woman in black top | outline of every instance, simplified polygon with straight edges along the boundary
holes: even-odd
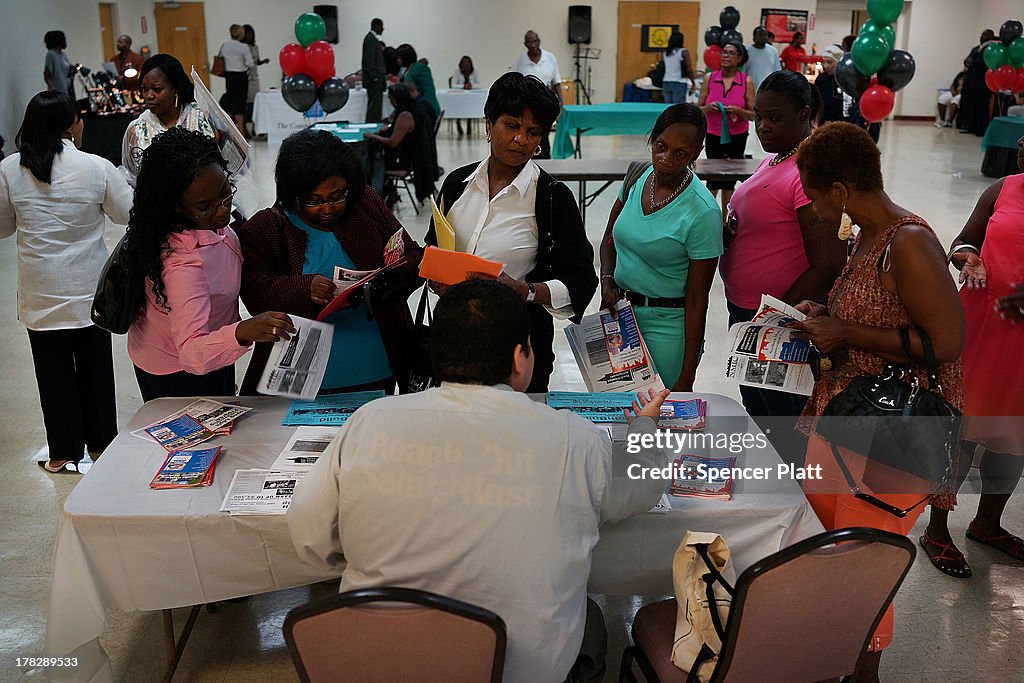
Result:
[[[553,367],[553,316],[578,323],[598,286],[593,250],[572,192],[532,161],[559,112],[558,97],[537,78],[509,71],[492,84],[484,109],[490,153],[487,159],[452,170],[441,187],[439,203],[456,232],[455,249],[507,264],[499,280],[518,292],[530,305],[532,350],[536,354],[533,378],[527,392],[546,392]],[[433,220],[424,241],[428,244],[438,244]]]
[[[984,79],[987,69],[983,56],[985,48],[996,39],[994,31],[987,29],[980,35],[980,44],[973,48],[965,60],[966,74],[963,83],[958,121],[959,130],[970,132],[978,136],[983,136],[990,120],[989,104],[992,96]]]
[[[376,133],[366,132],[363,137],[380,146],[371,155],[371,171],[370,176],[372,188],[384,197],[389,209],[398,199],[397,191],[390,179],[385,182],[385,171],[401,170],[412,171],[415,139],[414,133],[419,125],[423,125],[423,121],[417,121],[415,114],[415,100],[407,88],[402,84],[392,84],[387,91],[389,100],[394,110],[388,123]]]
[[[823,70],[817,77],[814,83],[821,96],[822,102],[822,113],[820,124],[836,121],[844,121],[843,100],[843,93],[834,75],[838,61],[843,55],[842,49],[835,45],[831,45],[824,49],[822,62]]]

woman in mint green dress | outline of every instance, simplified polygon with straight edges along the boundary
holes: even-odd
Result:
[[[721,212],[711,194],[696,177],[691,167],[702,151],[707,124],[703,113],[692,104],[676,104],[666,109],[657,120],[650,135],[652,163],[629,188],[626,182],[610,213],[601,249],[602,308],[612,307],[624,297],[631,302],[637,323],[663,382],[674,391],[692,391],[697,368],[703,348],[709,293],[723,245]]]

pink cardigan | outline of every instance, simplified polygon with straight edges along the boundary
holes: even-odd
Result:
[[[240,345],[235,336],[235,329],[240,319],[238,308],[242,258],[238,237],[229,226],[220,231],[188,230],[171,234],[167,240],[171,251],[163,256],[162,272],[169,311],[157,304],[148,278],[146,282],[146,304],[128,332],[128,353],[135,365],[150,374],[164,375],[182,371],[202,375],[232,364],[249,350],[251,345]]]

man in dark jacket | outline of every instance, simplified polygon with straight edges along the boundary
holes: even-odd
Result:
[[[380,45],[380,38],[384,29],[382,19],[374,18],[371,23],[371,29],[364,38],[362,52],[362,60],[361,65],[363,86],[366,90],[368,98],[366,116],[366,122],[378,122],[382,120],[382,102],[386,72],[384,59]]]

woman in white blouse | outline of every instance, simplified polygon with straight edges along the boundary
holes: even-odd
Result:
[[[179,126],[214,138],[214,129],[207,115],[195,102],[194,87],[179,61],[173,56],[166,54],[157,54],[146,60],[140,72],[139,83],[145,109],[143,113],[129,124],[123,140],[122,163],[126,171],[129,183],[134,187],[143,153],[157,135],[172,127]]]
[[[239,130],[245,134],[246,130],[244,119],[245,115],[249,78],[249,69],[256,65],[250,46],[242,42],[245,36],[245,30],[242,25],[234,24],[229,29],[231,40],[227,41],[221,45],[218,55],[224,57],[226,96],[220,101],[226,112],[232,115]]]
[[[28,330],[50,458],[38,464],[53,473],[76,467],[86,448],[95,455],[103,451],[117,433],[112,355],[110,334],[92,324],[90,314],[94,290],[108,254],[103,241],[105,216],[122,225],[127,223],[133,195],[127,182],[108,160],[80,151],[83,127],[73,100],[65,93],[50,91],[38,93],[29,103],[16,141],[19,151],[0,162],[0,238],[17,233],[18,253],[18,317]]]
[[[468,55],[461,57],[458,67],[453,73],[449,80],[449,87],[452,89],[463,89],[468,90],[479,87],[479,78],[475,70],[472,59]],[[463,136],[462,121],[460,118],[456,123],[458,134]],[[471,119],[466,119],[466,134],[471,136]]]

